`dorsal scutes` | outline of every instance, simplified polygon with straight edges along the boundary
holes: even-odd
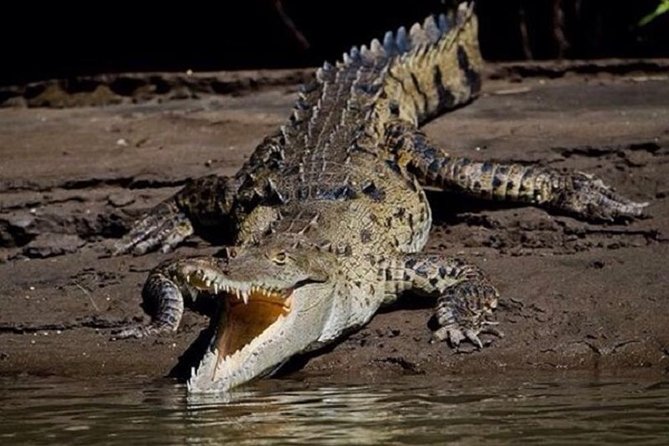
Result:
[[[330,149],[336,142],[340,151],[350,144],[360,121],[368,119],[375,135],[379,135],[385,121],[394,116],[418,124],[443,111],[465,103],[478,92],[477,78],[481,60],[476,39],[476,25],[472,3],[462,3],[452,18],[443,15],[427,17],[422,23],[416,23],[408,29],[401,27],[395,32],[387,32],[382,40],[374,39],[367,45],[351,47],[335,65],[327,63],[317,70],[314,80],[302,88],[291,119],[289,132],[296,134],[304,146],[295,149],[308,152],[305,162],[312,157],[324,160],[333,155]]]
[[[382,121],[393,115],[417,125],[443,112],[470,101],[478,93],[480,86],[480,72],[483,63],[478,46],[477,33],[477,24],[472,3],[461,3],[452,19],[444,15],[427,17],[422,24],[413,24],[407,33],[405,28],[398,29],[394,36],[387,34],[384,38],[385,46],[400,52],[396,57],[391,58],[384,81],[384,91],[387,103],[380,102],[376,106],[377,121]],[[376,132],[380,131],[381,122],[376,122]],[[389,113],[388,109],[392,109],[394,113]]]

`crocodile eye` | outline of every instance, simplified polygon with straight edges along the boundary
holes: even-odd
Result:
[[[286,263],[287,257],[288,257],[286,253],[282,251],[278,251],[280,252],[275,253],[272,259],[276,264],[282,265]]]

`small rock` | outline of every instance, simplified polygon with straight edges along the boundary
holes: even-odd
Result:
[[[0,246],[11,248],[23,246],[31,240],[38,234],[35,228],[35,217],[29,213],[23,212],[19,212],[14,214],[6,214],[0,217]]]
[[[24,247],[23,254],[28,257],[37,258],[44,258],[61,255],[74,252],[84,245],[85,241],[75,235],[65,234],[61,234],[45,233],[38,236]]]
[[[5,263],[16,258],[21,252],[21,248],[11,248],[9,249],[0,249],[0,264]]]
[[[592,268],[597,269],[601,269],[605,266],[605,262],[601,260],[594,260],[588,265]]]
[[[113,193],[109,195],[107,199],[110,204],[115,207],[123,207],[128,205],[134,202],[135,198],[132,194],[125,192],[116,192],[118,193]]]
[[[18,96],[15,96],[5,100],[2,104],[5,107],[24,108],[28,105],[26,100],[22,97]]]
[[[22,213],[17,213],[6,218],[9,224],[17,228],[26,229],[34,223],[35,219],[33,215]],[[33,209],[30,210],[33,211]]]
[[[629,166],[634,167],[640,167],[644,166],[648,164],[649,156],[647,153],[635,152],[625,152],[624,156],[626,161]]]

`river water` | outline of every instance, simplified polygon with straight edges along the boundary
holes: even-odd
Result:
[[[27,377],[0,378],[0,445],[108,444],[113,445],[275,445],[286,444],[337,445],[512,444],[669,444],[669,378],[607,377],[571,373],[508,377],[506,373],[498,378],[491,375],[471,378],[446,377],[428,382],[421,376],[408,377],[395,382],[360,385],[305,384],[295,379],[265,380],[229,396],[190,397],[183,386],[166,380],[155,381],[139,378],[117,380],[113,377],[90,381]]]

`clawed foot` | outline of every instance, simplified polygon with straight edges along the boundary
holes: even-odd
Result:
[[[149,251],[158,249],[162,252],[168,252],[172,250],[181,242],[193,233],[193,226],[185,214],[179,210],[176,204],[172,199],[158,205],[134,223],[131,230],[123,237],[115,243],[111,249],[111,255],[118,255],[130,252],[136,255],[141,255]]]
[[[470,342],[479,349],[491,344],[492,340],[484,343],[478,335],[485,334],[489,334],[500,338],[504,336],[502,332],[496,329],[493,325],[499,324],[493,321],[483,321],[480,327],[467,327],[456,324],[451,324],[448,326],[442,327],[433,333],[432,342],[438,342],[447,341],[452,348],[456,348],[460,346],[461,342],[466,340]]]
[[[498,294],[494,287],[485,282],[471,282],[467,281],[455,285],[447,289],[445,294],[439,300],[436,312],[437,320],[440,326],[433,334],[432,342],[447,341],[452,348],[456,348],[464,341],[469,341],[480,350],[491,342],[484,343],[478,335],[489,334],[499,337],[503,337],[502,333],[494,327],[497,323],[491,319],[498,302]]]
[[[113,331],[111,337],[112,341],[134,338],[136,339],[152,337],[163,334],[174,332],[176,330],[169,326],[165,325],[150,324],[148,325],[137,325],[118,330]]]
[[[612,222],[620,220],[627,220],[643,216],[643,210],[650,203],[644,202],[635,202],[616,193],[600,179],[592,175],[577,172],[571,175],[571,185],[563,191],[559,192],[555,201],[556,207],[561,208],[584,218]]]

